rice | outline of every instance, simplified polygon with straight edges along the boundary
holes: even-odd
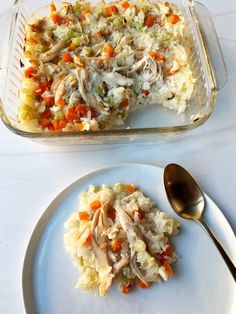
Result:
[[[173,275],[173,271],[170,265],[175,261],[177,256],[170,241],[170,237],[177,235],[180,224],[172,218],[169,214],[159,211],[149,197],[146,197],[134,184],[125,184],[117,183],[112,186],[104,184],[97,186],[92,185],[85,191],[80,194],[79,199],[79,208],[77,212],[73,213],[65,223],[66,232],[64,236],[64,243],[66,252],[70,255],[74,265],[80,270],[81,274],[75,287],[90,291],[99,290],[100,297],[106,295],[113,282],[118,282],[121,293],[128,293],[137,284],[142,288],[147,288],[152,284],[156,282],[166,281]]]

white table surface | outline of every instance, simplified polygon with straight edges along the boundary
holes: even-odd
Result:
[[[0,314],[17,314],[24,313],[21,285],[22,268],[24,256],[29,239],[35,225],[49,202],[67,185],[80,176],[97,168],[116,163],[133,162],[149,163],[162,166],[172,162],[180,163],[190,171],[204,189],[217,203],[235,231],[236,227],[236,109],[236,1],[212,0],[204,0],[213,17],[229,73],[229,80],[226,86],[218,95],[215,112],[205,125],[190,133],[188,137],[170,144],[139,144],[100,146],[97,151],[90,151],[85,146],[81,152],[77,147],[69,148],[44,146],[19,137],[9,132],[0,121],[0,207],[1,211],[0,232]],[[0,13],[13,1],[5,0],[0,2]]]

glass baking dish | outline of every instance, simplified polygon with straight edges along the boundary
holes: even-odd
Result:
[[[210,117],[213,111],[218,91],[224,86],[227,80],[227,72],[211,16],[204,5],[195,1],[189,0],[172,0],[179,8],[186,19],[187,23],[184,45],[189,53],[189,60],[194,76],[197,80],[195,89],[186,111],[182,114],[178,114],[160,106],[150,106],[147,111],[141,109],[134,112],[122,127],[118,127],[111,130],[92,131],[80,132],[41,132],[35,133],[24,131],[18,122],[17,115],[19,97],[18,97],[23,70],[20,66],[20,61],[23,55],[24,39],[24,31],[25,25],[31,16],[37,11],[37,15],[43,15],[48,13],[47,5],[51,2],[48,0],[17,0],[11,8],[1,16],[1,20],[6,22],[6,44],[4,44],[4,52],[5,60],[1,59],[2,67],[2,74],[3,78],[0,93],[0,112],[2,120],[7,127],[13,132],[24,137],[47,143],[54,143],[58,145],[64,144],[68,145],[77,144],[98,144],[135,141],[160,141],[167,140],[181,134],[200,126]],[[60,1],[54,1],[56,5],[60,5]]]

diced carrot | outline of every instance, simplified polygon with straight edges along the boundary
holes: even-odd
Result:
[[[37,44],[38,42],[38,40],[31,35],[31,36],[28,37],[27,40],[28,41],[31,43]]]
[[[84,115],[86,113],[86,109],[84,104],[80,104],[75,107],[75,112],[79,114],[80,115]]]
[[[64,63],[71,62],[72,62],[73,59],[72,58],[70,54],[71,53],[64,53],[62,56],[62,60]]]
[[[31,67],[27,68],[24,72],[24,76],[27,78],[31,78],[33,75],[34,74],[36,73],[36,69],[32,68],[34,67]]]
[[[44,110],[45,111],[41,113],[40,118],[43,119],[50,119],[52,115],[51,111],[49,111],[51,110],[47,108]]]
[[[60,129],[59,126],[59,121],[57,120],[52,120],[52,124],[53,126],[55,131],[58,131]]]
[[[165,270],[166,272],[168,277],[172,277],[173,273],[173,271],[169,263],[165,260],[163,263],[164,268],[165,266]]]
[[[108,17],[112,16],[113,14],[117,14],[119,12],[118,8],[114,5],[109,5],[111,6],[107,6],[105,9],[105,16]]]
[[[113,208],[112,208],[108,210],[107,217],[113,220],[114,221],[116,217],[116,210]]]
[[[170,15],[168,19],[169,22],[174,25],[175,24],[180,21],[180,17],[177,15]]]
[[[50,11],[51,13],[56,11],[56,6],[52,3],[48,6],[50,6]]]
[[[122,100],[120,104],[122,107],[127,107],[129,104],[129,102],[127,98],[126,98]]]
[[[111,248],[113,252],[117,253],[121,251],[123,242],[122,239],[114,239],[116,240],[112,240],[111,244]]]
[[[77,47],[77,45],[76,44],[72,42],[69,46],[69,51],[74,51]]]
[[[124,9],[128,9],[130,6],[129,2],[127,1],[123,2],[121,5]]]
[[[95,210],[101,207],[101,204],[99,200],[97,200],[93,201],[90,205],[91,209]]]
[[[77,114],[74,109],[75,108],[69,108],[66,110],[65,117],[68,121],[72,121],[76,119],[78,115]]]
[[[90,245],[92,241],[93,236],[91,232],[86,239],[85,241],[85,245]]]
[[[56,105],[60,107],[61,108],[63,108],[64,107],[66,103],[64,99],[63,98],[59,98],[57,101]]]
[[[63,19],[58,13],[54,12],[51,13],[51,18],[54,23],[57,24],[61,24],[63,20]]]
[[[59,127],[60,129],[65,128],[68,122],[66,119],[62,119],[64,120],[59,120]]]
[[[107,43],[104,48],[104,51],[108,57],[113,57],[114,55],[114,49],[110,46],[111,45]]]
[[[39,118],[39,123],[42,128],[45,128],[50,126],[51,124],[51,120],[50,119],[42,118],[40,120]]]
[[[122,285],[120,289],[121,289],[121,293],[125,294],[129,293],[132,287],[132,285],[130,284],[126,285]]]
[[[102,37],[103,35],[102,31],[98,31],[97,33],[98,37]]]
[[[143,282],[141,279],[137,278],[137,284],[143,289],[149,288],[149,285],[148,284]]]
[[[173,248],[172,244],[169,243],[167,248],[163,254],[165,256],[171,256],[173,252]]]
[[[50,90],[51,86],[51,82],[50,80],[46,80],[46,81],[40,83],[35,90],[36,97],[37,96],[41,96],[46,90]]]
[[[142,92],[144,94],[147,96],[151,93],[149,92],[151,91],[143,89]]]
[[[132,211],[132,215],[131,213],[132,216],[133,221],[134,220],[136,215],[136,218],[137,216],[139,220],[142,219],[142,214],[139,210],[136,210]]]
[[[79,216],[80,220],[89,220],[90,216],[87,211],[81,211],[80,213],[79,211]]]
[[[132,184],[125,184],[124,187],[125,185],[125,190],[131,194],[135,192],[136,190],[136,186]]]
[[[45,95],[47,96],[43,96],[43,100],[46,106],[49,107],[53,106],[54,104],[54,96],[52,95]]]
[[[155,22],[156,18],[155,16],[149,15],[146,20],[145,23],[146,26],[148,27],[152,27]]]
[[[159,62],[164,61],[165,61],[165,57],[164,56],[159,54],[155,51],[150,51],[149,54],[152,58]]]

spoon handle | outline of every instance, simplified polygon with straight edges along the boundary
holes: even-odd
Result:
[[[206,223],[203,219],[199,220],[198,221],[203,228],[208,234],[218,249],[221,255],[229,269],[235,281],[236,281],[236,268],[231,260],[228,256],[223,248],[216,238],[215,236],[210,229]]]

